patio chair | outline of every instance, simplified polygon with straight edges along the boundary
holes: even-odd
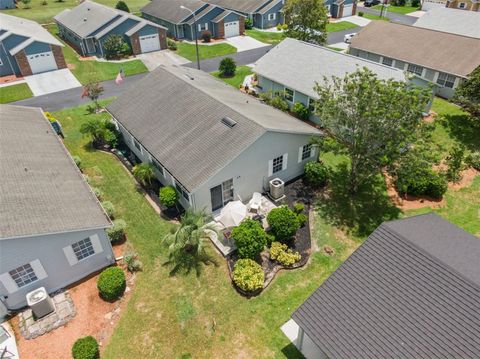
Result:
[[[261,193],[258,192],[254,192],[252,198],[249,203],[249,210],[256,213],[258,212],[261,206],[261,201],[262,197]]]

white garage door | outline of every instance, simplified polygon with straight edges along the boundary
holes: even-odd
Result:
[[[149,52],[156,51],[160,50],[160,43],[158,34],[154,34],[154,35],[141,36],[139,37],[140,41],[141,52],[144,53]]]
[[[235,36],[239,36],[239,21],[234,21],[236,22],[229,22],[224,24],[225,36],[225,38],[233,37]]]
[[[345,5],[343,11],[343,17],[351,16],[352,14],[353,8],[353,4],[349,4],[351,5]]]
[[[49,52],[40,53],[32,55],[26,55],[31,68],[32,74],[36,74],[57,69],[57,65],[53,54],[51,51]]]

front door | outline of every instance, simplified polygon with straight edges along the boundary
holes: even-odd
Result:
[[[210,189],[211,195],[211,199],[212,211],[215,211],[223,207],[222,188],[221,184]]]

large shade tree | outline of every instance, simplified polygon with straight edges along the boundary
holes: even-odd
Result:
[[[477,125],[480,125],[480,65],[471,73],[467,80],[461,83],[457,88],[455,92],[455,95],[453,100],[472,116]]]
[[[326,43],[327,35],[326,27],[328,22],[327,11],[323,0],[286,0],[283,10],[284,11],[285,23],[288,27],[286,31],[286,35],[293,38],[322,45]]]
[[[396,161],[414,140],[422,117],[422,113],[431,97],[430,90],[415,88],[405,82],[390,80],[379,80],[372,71],[365,68],[348,74],[344,78],[334,77],[330,79],[325,78],[323,84],[317,84],[315,90],[318,95],[318,100],[316,104],[316,113],[319,117],[327,135],[339,143],[343,151],[350,159],[350,167],[349,180],[351,193],[357,193],[360,184],[377,175],[382,167]]]

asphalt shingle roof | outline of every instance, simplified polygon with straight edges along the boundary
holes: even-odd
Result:
[[[245,13],[253,13],[265,4],[269,0],[208,0],[208,3],[214,4],[224,8]]]
[[[108,227],[111,223],[67,151],[39,108],[32,108],[8,105],[0,105],[0,171],[2,175],[0,183],[0,239],[96,228]]]
[[[405,74],[400,70],[394,68],[346,54],[343,54],[327,48],[290,38],[287,38],[279,44],[257,61],[253,71],[262,76],[296,90],[313,98],[318,98],[314,90],[316,83],[323,83],[324,77],[331,79],[332,76],[343,77],[346,73],[350,73],[362,68],[366,67],[378,75],[379,79],[388,79],[392,78],[399,81],[405,81]]]
[[[190,12],[184,9],[181,9],[180,6],[182,5],[191,10],[196,12],[202,7],[206,5],[206,2],[198,0],[152,0],[145,6],[141,8],[141,12],[167,21],[176,24],[182,23],[183,21],[191,16]]]
[[[400,60],[462,77],[466,77],[480,65],[480,39],[406,25],[383,21],[372,21],[352,38],[350,47]]]
[[[107,107],[108,111],[189,191],[195,190],[234,159],[267,131],[272,131],[313,135],[319,135],[320,131],[239,91],[201,71],[182,67],[165,67],[161,66],[140,81]],[[227,116],[238,123],[232,129],[220,121]]]
[[[382,224],[292,315],[293,319],[329,358],[454,358],[470,359],[480,358],[480,240],[434,214],[427,214]]]

